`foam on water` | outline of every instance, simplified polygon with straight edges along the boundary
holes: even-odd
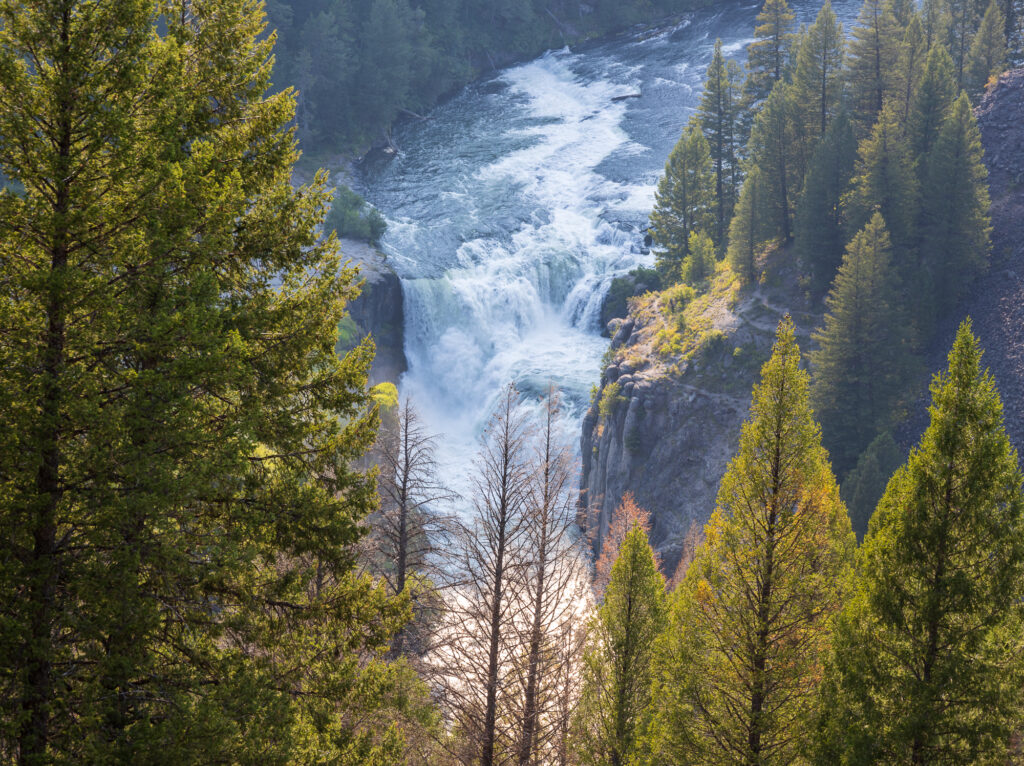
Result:
[[[470,237],[457,248],[456,263],[440,277],[405,280],[408,370],[402,386],[421,406],[432,428],[445,433],[440,459],[449,466],[466,465],[498,392],[511,380],[528,396],[536,399],[552,383],[563,391],[569,408],[579,411],[598,372],[598,363],[606,342],[596,333],[602,295],[612,277],[646,259],[630,249],[635,237],[601,216],[610,209],[642,209],[646,199],[638,188],[615,183],[594,171],[615,150],[629,150],[630,139],[620,126],[627,105],[612,98],[630,93],[631,83],[602,80],[584,81],[574,69],[578,56],[561,50],[504,73],[509,98],[521,101],[523,119],[505,130],[504,139],[526,144],[475,170],[469,181],[483,195],[497,187],[509,188],[532,215],[506,236]]]
[[[400,155],[364,169],[365,194],[389,219],[384,245],[404,283],[408,370],[400,386],[416,403],[430,428],[441,435],[439,460],[446,478],[459,492],[469,492],[469,475],[480,433],[503,386],[512,381],[524,392],[525,407],[536,406],[550,384],[560,388],[567,412],[566,427],[574,440],[608,341],[599,336],[600,307],[613,277],[654,259],[641,253],[642,231],[664,161],[697,104],[701,82],[716,37],[722,37],[725,54],[740,57],[753,29],[754,6],[719,6],[652,33],[620,37],[579,52],[555,51],[472,86],[432,112],[430,120],[409,124],[397,134]],[[817,11],[817,0],[793,0],[800,21],[810,20]],[[837,0],[835,10],[845,22],[857,11],[853,0]],[[642,93],[642,98],[613,99]]]

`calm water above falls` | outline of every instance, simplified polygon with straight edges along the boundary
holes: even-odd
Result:
[[[641,231],[653,203],[655,185],[671,149],[698,102],[704,74],[716,38],[721,37],[728,55],[744,60],[758,7],[749,3],[696,12],[681,23],[641,35],[627,35],[572,51],[555,51],[471,85],[431,112],[427,121],[406,123],[394,134],[399,156],[370,158],[361,168],[364,195],[385,214],[390,225],[383,246],[403,281],[406,320],[405,349],[410,368],[400,385],[413,398],[433,431],[443,434],[439,458],[455,488],[463,489],[477,439],[500,387],[511,380],[534,401],[552,384],[561,389],[574,441],[608,341],[600,336],[598,321],[601,301],[613,277],[654,260],[641,252]],[[820,2],[792,2],[800,23],[813,21]],[[841,0],[833,6],[847,28],[856,14],[857,3]],[[642,97],[615,101],[614,97],[637,93]]]

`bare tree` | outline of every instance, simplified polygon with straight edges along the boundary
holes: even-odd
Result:
[[[442,606],[439,589],[449,577],[444,565],[445,551],[450,545],[455,527],[454,518],[443,509],[458,496],[441,482],[435,456],[437,437],[426,430],[410,400],[406,398],[394,417],[385,420],[376,449],[381,470],[378,485],[381,498],[380,510],[371,518],[371,533],[368,537],[368,563],[375,573],[384,578],[392,592],[399,593],[411,586],[416,615],[413,622],[393,636],[392,651],[396,656],[407,650],[420,655],[430,651],[434,635],[430,622],[423,617],[434,612]]]
[[[520,766],[552,762],[567,715],[571,714],[573,699],[571,682],[582,654],[571,650],[581,642],[566,641],[576,624],[585,621],[582,613],[588,593],[586,569],[580,547],[580,531],[577,525],[574,493],[575,463],[570,449],[559,433],[559,400],[553,388],[547,398],[542,423],[534,443],[532,480],[526,506],[526,536],[530,558],[521,569],[517,590],[523,613],[518,630],[526,660],[517,666],[516,764]]]
[[[514,589],[526,564],[529,541],[525,510],[530,486],[527,421],[519,409],[519,395],[514,386],[506,387],[483,437],[483,443],[475,466],[474,519],[459,538],[454,565],[461,579],[459,589],[451,595],[446,623],[448,640],[434,657],[443,674],[445,700],[454,726],[467,744],[459,759],[487,766],[494,766],[511,746],[507,717],[498,713],[507,710],[511,685],[505,683],[517,643],[513,634],[519,602]]]

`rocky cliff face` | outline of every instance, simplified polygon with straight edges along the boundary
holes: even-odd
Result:
[[[348,306],[349,318],[342,323],[339,351],[345,351],[355,346],[368,334],[372,335],[376,345],[376,354],[370,374],[370,384],[386,381],[396,382],[407,367],[404,351],[404,319],[402,285],[399,278],[387,263],[383,255],[366,243],[345,239],[340,242],[343,257],[359,267],[360,277],[364,282],[360,296]]]
[[[771,278],[779,287],[741,293],[730,277],[719,277],[707,295],[688,301],[684,310],[670,304],[680,300],[669,291],[633,300],[629,317],[609,323],[613,339],[597,393],[583,423],[582,452],[581,509],[598,551],[612,514],[625,492],[632,492],[637,502],[652,513],[651,541],[670,572],[679,558],[683,538],[691,523],[703,524],[711,514],[721,477],[737,447],[741,425],[749,408],[752,388],[761,365],[768,358],[778,322],[789,311],[805,334],[820,317],[784,307],[778,300],[797,291],[785,288],[785,274]]]

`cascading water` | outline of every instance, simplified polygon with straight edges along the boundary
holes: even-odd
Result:
[[[431,112],[427,121],[405,123],[396,133],[397,157],[371,157],[362,165],[362,191],[386,216],[390,227],[382,245],[402,279],[405,304],[405,349],[410,367],[400,384],[441,438],[439,460],[452,486],[463,491],[479,434],[501,387],[513,381],[528,398],[538,399],[552,383],[561,391],[571,427],[578,429],[607,344],[598,327],[601,302],[613,278],[654,259],[643,253],[641,232],[653,203],[654,189],[667,156],[695,107],[716,36],[722,38],[726,54],[740,57],[753,29],[757,5],[731,5],[694,13],[686,21],[649,33],[623,36],[581,49],[556,51],[472,85]],[[812,20],[819,6],[811,1],[793,4],[800,22]],[[852,0],[834,6],[840,18],[847,22],[856,10]]]

